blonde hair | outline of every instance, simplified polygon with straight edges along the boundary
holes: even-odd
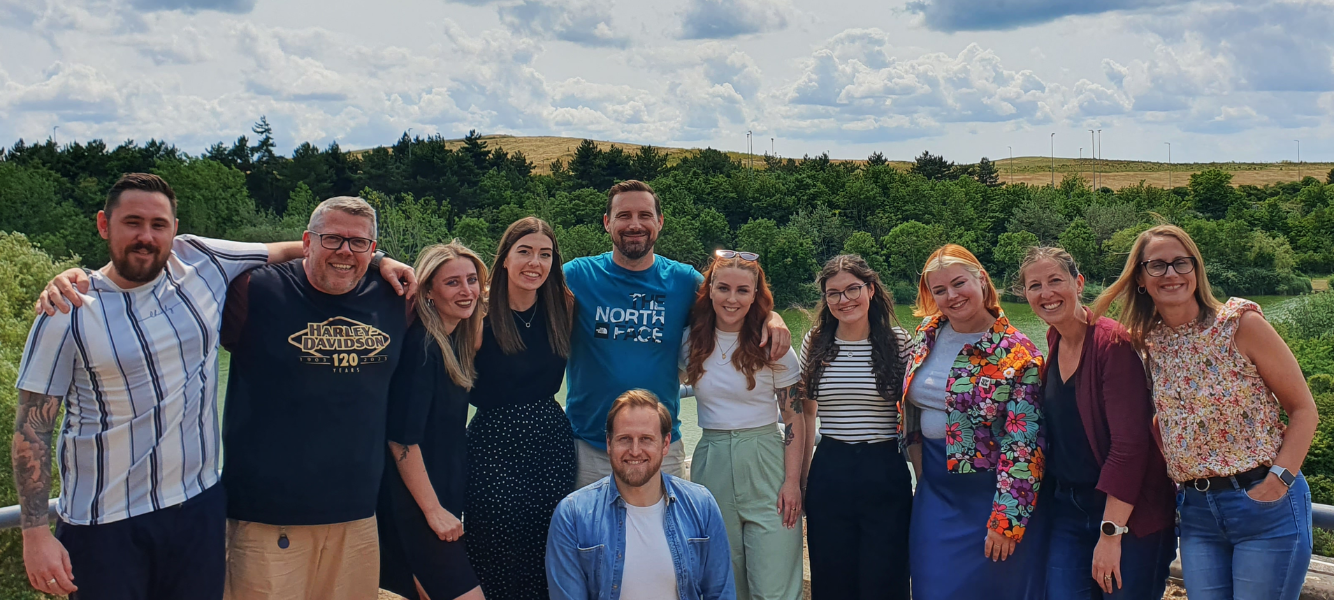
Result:
[[[1080,274],[1076,260],[1064,249],[1059,247],[1039,246],[1033,246],[1027,250],[1022,260],[1015,279],[1012,283],[1011,291],[1015,296],[1024,297],[1026,285],[1026,270],[1042,260],[1051,260],[1067,272],[1076,284]]]
[[[419,278],[419,285],[423,292],[423,300],[415,305],[416,311],[428,333],[435,339],[441,350],[446,371],[455,384],[470,390],[476,378],[474,362],[478,337],[481,333],[481,323],[485,315],[483,298],[477,297],[473,314],[455,327],[452,335],[447,331],[443,320],[429,301],[424,298],[424,293],[431,288],[435,276],[441,267],[455,259],[471,260],[477,271],[479,290],[487,275],[487,268],[479,256],[456,239],[447,244],[436,244],[426,248],[419,254],[414,268]]]
[[[916,302],[914,306],[913,315],[917,317],[932,317],[940,315],[940,310],[930,290],[927,278],[930,274],[955,265],[961,265],[969,274],[978,279],[983,289],[984,307],[994,315],[999,315],[1001,311],[998,294],[987,272],[975,255],[965,248],[956,244],[946,244],[932,253],[925,263],[919,281],[919,288]]]
[[[1145,347],[1145,339],[1161,320],[1152,297],[1144,292],[1140,292],[1139,276],[1146,245],[1155,238],[1171,238],[1177,240],[1194,260],[1196,283],[1195,298],[1201,309],[1197,322],[1202,323],[1212,319],[1222,304],[1214,298],[1206,275],[1204,260],[1197,246],[1186,231],[1174,225],[1162,224],[1146,230],[1136,238],[1121,274],[1096,300],[1092,309],[1095,318],[1104,315],[1113,302],[1121,301],[1118,319],[1127,330],[1134,346],[1142,351]]]

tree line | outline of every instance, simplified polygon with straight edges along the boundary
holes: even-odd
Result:
[[[658,148],[603,150],[586,139],[569,160],[552,162],[548,174],[538,174],[524,154],[491,147],[474,131],[459,144],[437,136],[399,138],[394,144],[358,153],[303,143],[288,156],[276,154],[271,126],[262,118],[248,135],[193,156],[163,141],[125,142],[113,148],[98,139],[85,143],[18,143],[0,151],[0,231],[21,231],[53,257],[77,256],[84,265],[102,265],[108,257],[93,222],[109,185],[123,173],[139,171],[159,173],[178,191],[181,232],[248,241],[299,239],[311,209],[323,197],[361,195],[379,209],[381,248],[409,263],[424,246],[456,236],[485,255],[511,221],[534,214],[554,224],[565,259],[605,252],[611,245],[601,225],[606,189],[621,179],[648,180],[659,194],[667,221],[656,250],[667,257],[702,267],[716,247],[759,252],[780,306],[814,302],[813,278],[819,264],[843,251],[860,254],[882,273],[900,301],[911,301],[924,258],[942,243],[956,242],[975,252],[1002,286],[1012,275],[1026,247],[1057,243],[1072,252],[1093,284],[1119,274],[1134,236],[1161,219],[1184,226],[1201,246],[1213,285],[1225,294],[1292,294],[1310,290],[1309,276],[1334,272],[1334,179],[1233,187],[1230,173],[1214,169],[1192,175],[1188,184],[1170,190],[1141,184],[1119,190],[1093,188],[1078,175],[1068,175],[1057,185],[1001,184],[993,161],[959,164],[925,151],[906,172],[891,167],[880,152],[859,163],[832,161],[827,154],[784,159],[768,155],[753,169],[711,147],[672,161]]]

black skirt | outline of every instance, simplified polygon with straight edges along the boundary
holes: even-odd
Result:
[[[534,402],[496,406],[478,411],[468,426],[468,451],[469,471],[465,528],[468,553],[488,600],[545,600],[549,597],[545,573],[545,548],[550,521],[557,504],[574,489],[577,462],[571,426],[562,408],[552,397]]]

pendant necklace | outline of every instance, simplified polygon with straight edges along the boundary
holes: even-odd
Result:
[[[739,342],[739,335],[727,349],[722,351],[722,360],[727,361],[728,357],[728,353],[732,351],[736,347]]]
[[[533,310],[533,314],[530,318],[525,321],[522,316],[525,311],[513,311],[517,318],[524,324],[525,328],[531,328],[531,325],[536,315],[536,305],[534,305]]]

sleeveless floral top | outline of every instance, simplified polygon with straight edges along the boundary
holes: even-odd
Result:
[[[1149,333],[1146,339],[1153,382],[1153,394],[1163,441],[1169,476],[1179,482],[1200,478],[1231,475],[1272,463],[1281,446],[1285,427],[1280,418],[1280,406],[1251,361],[1235,347],[1234,337],[1242,314],[1248,310],[1261,311],[1256,303],[1240,298],[1231,298],[1221,307],[1212,323],[1202,325],[1192,322],[1173,328],[1160,324]]]

